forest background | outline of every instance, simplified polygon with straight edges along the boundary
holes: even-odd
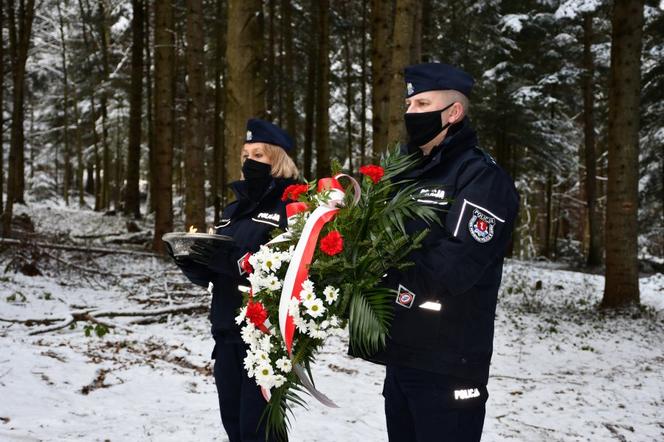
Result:
[[[481,144],[514,179],[522,200],[510,256],[525,260],[548,260],[607,274],[602,305],[610,307],[639,302],[638,272],[663,271],[664,259],[664,4],[658,1],[366,0],[161,0],[0,0],[0,72],[2,121],[0,151],[0,209],[4,244],[26,237],[23,224],[13,216],[15,205],[50,200],[117,217],[149,219],[155,228],[141,246],[162,253],[161,234],[192,225],[204,230],[218,221],[220,211],[231,197],[226,185],[240,176],[240,153],[248,117],[268,118],[294,135],[297,145],[292,154],[306,179],[326,176],[335,158],[352,173],[403,138],[403,67],[412,63],[438,61],[458,65],[476,78],[470,114]]]

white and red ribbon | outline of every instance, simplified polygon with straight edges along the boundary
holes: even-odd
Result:
[[[345,174],[339,174],[331,178],[323,178],[318,181],[318,192],[329,191],[329,199],[314,210],[306,221],[304,228],[296,246],[284,279],[279,306],[279,327],[289,355],[292,355],[292,346],[295,329],[293,318],[289,312],[291,301],[294,297],[299,301],[303,283],[308,277],[309,269],[318,240],[319,235],[325,224],[333,219],[343,204],[345,193],[338,179],[345,176],[350,179],[354,187],[354,204],[358,203],[360,196],[360,186],[354,178]]]

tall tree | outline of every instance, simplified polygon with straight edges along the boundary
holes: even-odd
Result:
[[[0,219],[3,212],[4,203],[3,205],[4,177],[4,119],[3,115],[4,107],[4,70],[5,66],[4,51],[5,42],[4,38],[0,38]],[[0,0],[0,36],[4,36],[4,0]]]
[[[241,171],[240,156],[245,137],[247,119],[254,116],[259,117],[264,117],[265,98],[265,84],[262,77],[261,66],[263,59],[262,53],[261,0],[228,0],[226,53],[227,73],[225,108],[224,114],[226,125],[225,139],[226,155],[225,161],[226,167],[226,175],[230,181],[238,179]]]
[[[147,212],[150,213],[155,210],[155,189],[154,176],[156,176],[154,155],[155,153],[155,140],[153,110],[153,86],[152,63],[152,55],[150,35],[150,21],[151,13],[150,2],[145,4],[146,10],[144,16],[144,32],[145,66],[146,101],[148,160],[148,179],[149,187]]]
[[[367,0],[362,0],[361,3],[362,7],[361,12],[361,49],[360,47],[361,65],[360,94],[361,94],[360,107],[360,165],[365,164],[366,148],[367,143],[366,128],[366,118],[367,96],[366,90],[367,82],[367,9]]]
[[[144,5],[142,0],[132,0],[132,47],[131,80],[129,96],[129,136],[127,156],[127,173],[124,210],[125,215],[130,215],[137,219],[141,218],[140,207],[139,183],[141,148],[142,108],[143,71],[144,15]]]
[[[313,148],[313,142],[315,122],[316,80],[318,74],[317,57],[318,48],[316,35],[319,31],[318,26],[318,0],[311,0],[310,5],[310,34],[307,47],[307,78],[305,98],[304,144],[303,149],[303,176],[307,179],[312,179]]]
[[[596,160],[594,112],[594,90],[593,86],[594,68],[594,62],[592,53],[593,31],[593,15],[589,13],[583,15],[583,64],[584,72],[582,78],[582,85],[584,109],[584,143],[586,176],[585,177],[585,194],[586,198],[589,236],[589,247],[587,261],[587,266],[596,266],[601,264],[602,254],[599,232],[600,219],[597,207],[596,176]]]
[[[293,47],[292,10],[293,6],[289,0],[281,0],[282,21],[282,25],[284,40],[284,60],[285,78],[286,82],[293,81],[295,77],[294,68],[295,57]],[[297,114],[295,110],[294,88],[286,85],[285,90],[285,100],[284,107],[286,118],[286,130],[291,136],[295,137],[297,132],[296,126]],[[289,153],[296,158],[296,150]]]
[[[387,139],[388,145],[401,140],[403,131],[404,95],[403,69],[410,63],[410,51],[413,39],[413,33],[414,27],[413,20],[416,10],[416,0],[397,0],[394,29],[392,38],[393,44],[391,60],[388,122]]]
[[[155,114],[154,179],[155,229],[153,241],[153,251],[164,252],[164,245],[161,239],[163,234],[172,231],[173,227],[172,198],[173,137],[173,87],[174,31],[173,8],[170,0],[156,2],[154,6],[155,14],[154,37]]]
[[[110,74],[110,63],[109,52],[110,38],[108,20],[106,8],[106,0],[99,0],[98,5],[97,30],[99,37],[101,53],[102,67],[102,85],[100,99],[102,122],[102,164],[103,172],[101,186],[101,202],[102,208],[107,209],[110,207],[111,189],[111,150],[109,138],[108,106],[111,93],[109,84]]]
[[[352,23],[352,5],[350,1],[346,0],[343,5],[345,13],[344,19],[346,28],[343,33],[343,47],[345,91],[346,123],[346,155],[348,163],[348,169],[352,174],[353,170],[353,123],[352,119],[353,99],[353,62],[351,52],[351,40],[354,39]]]
[[[222,114],[224,103],[224,90],[222,82],[225,77],[224,72],[225,36],[226,35],[225,28],[226,24],[224,12],[225,0],[216,0],[215,41],[215,55],[214,59],[215,73],[214,81],[215,87],[214,110],[213,166],[211,177],[214,206],[214,225],[219,223],[221,210],[223,203],[225,177],[224,158],[224,122],[222,119]]]
[[[616,307],[632,303],[639,303],[639,291],[637,245],[638,177],[640,76],[641,60],[642,32],[644,16],[643,7],[643,0],[616,0],[613,5],[612,24],[611,63],[609,87],[608,154],[608,176],[606,224],[606,269],[604,294],[602,302],[602,307]]]
[[[69,88],[67,58],[67,49],[65,37],[65,26],[62,12],[59,0],[56,4],[58,13],[59,31],[61,43],[61,56],[63,79],[63,130],[64,166],[63,189],[63,193],[65,200],[65,204],[69,206],[69,197],[72,178],[72,168],[70,159],[71,153],[70,148],[69,125]],[[56,157],[56,165],[57,163],[57,155]]]
[[[387,134],[389,114],[390,86],[390,69],[391,63],[389,42],[392,42],[392,30],[393,26],[392,13],[392,2],[386,3],[380,0],[372,0],[371,7],[371,57],[372,103],[373,152],[375,157],[388,148]]]
[[[186,113],[185,164],[185,177],[186,181],[185,194],[185,226],[194,226],[201,231],[205,231],[205,189],[204,185],[205,173],[204,163],[205,133],[205,72],[204,67],[203,0],[187,0],[187,58],[186,63],[188,100]]]
[[[329,30],[329,20],[330,15],[329,6],[329,0],[320,0],[319,5],[318,58],[317,68],[318,72],[316,114],[316,126],[315,130],[316,138],[316,173],[317,177],[322,177],[327,176],[330,172],[329,124],[330,79]]]
[[[27,55],[30,44],[34,14],[34,0],[20,1],[18,11],[18,18],[16,14],[14,0],[8,0],[8,7],[10,54],[12,70],[13,96],[13,102],[11,128],[11,135],[8,170],[7,199],[5,210],[3,214],[3,236],[11,236],[11,222],[14,202],[23,203],[24,199],[24,167],[23,163],[24,153],[24,131],[23,127],[24,115],[25,79]]]

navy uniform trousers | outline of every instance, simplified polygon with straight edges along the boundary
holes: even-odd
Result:
[[[224,427],[231,442],[260,442],[277,440],[272,438],[266,439],[263,413],[266,407],[266,403],[254,379],[249,378],[243,367],[243,361],[246,355],[246,347],[244,343],[215,338],[214,363],[214,376],[218,394],[221,418]]]
[[[386,371],[383,393],[385,400],[385,411],[389,442],[478,442],[481,438],[485,413],[485,403],[488,396],[486,388],[481,386],[477,387],[458,379],[454,379],[448,376],[412,368],[388,365]]]

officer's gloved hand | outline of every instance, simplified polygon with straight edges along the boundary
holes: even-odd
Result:
[[[230,269],[229,265],[231,248],[227,246],[225,242],[215,243],[200,239],[196,239],[190,249],[189,259],[208,268],[209,269],[218,273],[228,273]]]

